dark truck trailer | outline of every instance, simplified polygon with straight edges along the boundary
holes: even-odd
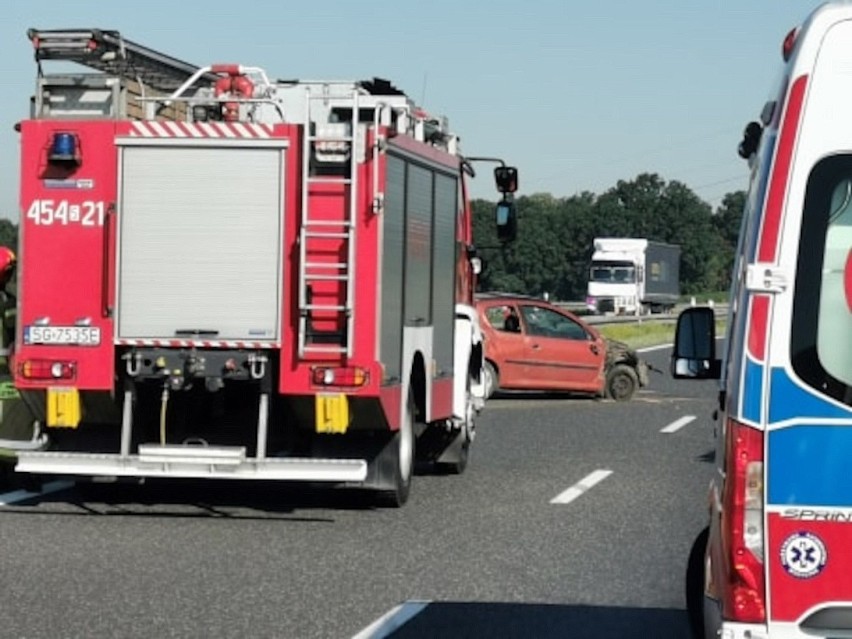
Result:
[[[651,311],[657,310],[653,306],[662,306],[668,309],[676,303],[680,295],[679,274],[679,266],[681,250],[679,246],[649,241],[645,254],[645,278],[644,295],[640,298],[643,304],[652,306]]]

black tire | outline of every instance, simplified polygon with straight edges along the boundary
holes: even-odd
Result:
[[[404,417],[400,429],[396,432],[383,452],[379,461],[382,467],[390,467],[387,472],[391,477],[391,487],[380,489],[377,494],[379,505],[396,508],[403,506],[409,498],[414,468],[415,445],[414,422],[415,408],[413,398],[409,397]]]
[[[634,369],[624,364],[618,364],[612,368],[607,375],[606,384],[606,393],[607,397],[616,401],[627,401],[631,399],[638,387],[638,377]]]
[[[685,595],[687,612],[691,636],[695,639],[705,639],[703,605],[704,607],[704,558],[709,536],[709,528],[705,528],[696,538],[689,555],[686,574],[685,587]]]
[[[483,372],[482,370],[485,399],[489,399],[499,388],[499,375],[494,365],[490,361],[486,360],[483,365]]]

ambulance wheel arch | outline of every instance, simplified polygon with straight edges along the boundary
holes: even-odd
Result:
[[[685,598],[691,635],[696,639],[705,637],[704,613],[705,599],[704,587],[705,583],[705,557],[709,535],[709,527],[702,530],[695,540],[689,554],[685,579]]]

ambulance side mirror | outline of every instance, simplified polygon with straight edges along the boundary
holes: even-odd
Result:
[[[757,151],[763,131],[763,127],[757,122],[750,122],[746,127],[743,134],[743,138],[738,147],[738,155],[744,159],[748,159]]]
[[[516,167],[504,166],[502,165],[495,168],[494,172],[496,187],[499,192],[503,194],[516,192],[518,187],[518,172]]]
[[[674,348],[671,361],[671,372],[674,379],[719,379],[721,375],[721,361],[715,357],[715,315],[713,309],[706,307],[688,308],[680,314],[677,323]]]
[[[511,242],[515,240],[517,232],[517,213],[515,203],[510,200],[504,199],[497,203],[495,212],[497,236],[500,242]]]

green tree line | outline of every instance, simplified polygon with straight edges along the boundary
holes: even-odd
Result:
[[[539,296],[548,293],[553,300],[580,300],[585,298],[588,273],[595,237],[636,237],[679,245],[681,249],[680,277],[682,294],[692,294],[723,291],[728,288],[745,196],[742,191],[727,194],[715,210],[681,182],[664,180],[658,175],[645,173],[630,181],[621,181],[600,196],[587,192],[565,198],[557,198],[545,193],[517,197],[518,232],[516,241],[502,247],[497,240],[494,225],[494,202],[479,200],[473,201],[474,233],[478,252],[485,265],[480,281],[479,289],[520,293]]]
[[[540,296],[546,292],[556,300],[579,300],[584,299],[594,237],[638,237],[679,245],[682,251],[680,269],[682,292],[687,295],[727,290],[745,197],[742,191],[727,194],[715,211],[682,183],[675,181],[666,182],[656,174],[642,174],[630,181],[621,181],[600,196],[587,192],[565,198],[557,198],[549,194],[536,194],[518,197],[516,201],[519,216],[517,241],[502,247],[496,237],[494,225],[494,201],[473,200],[474,234],[479,254],[486,266],[480,278],[480,290],[495,290]],[[0,218],[0,244],[17,250],[18,226],[9,220]]]

